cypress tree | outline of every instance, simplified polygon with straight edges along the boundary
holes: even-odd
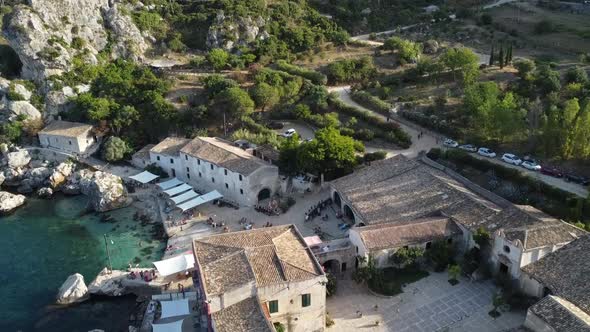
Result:
[[[512,42],[509,46],[508,52],[508,56],[507,59],[506,64],[510,64],[512,62],[512,58],[513,54],[512,55],[513,47]]]
[[[505,59],[503,45],[500,46],[499,57],[499,62],[500,68],[502,68],[504,67],[504,63]]]
[[[494,45],[495,44],[492,44],[490,56],[489,62],[489,66],[493,66],[495,61],[494,56],[495,58],[494,52],[495,54]]]

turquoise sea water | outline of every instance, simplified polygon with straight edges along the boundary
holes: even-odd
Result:
[[[107,235],[113,268],[120,269],[127,267],[129,263],[149,267],[151,262],[161,258],[165,243],[152,239],[152,225],[142,226],[140,222],[133,220],[134,208],[121,209],[108,213],[117,221],[113,223],[100,222],[100,216],[93,214],[84,214],[87,199],[83,196],[74,197],[58,197],[52,200],[29,199],[27,204],[8,216],[0,216],[0,318],[0,331],[72,331],[76,330],[85,331],[101,327],[96,325],[102,321],[106,324],[115,317],[90,317],[84,314],[85,305],[98,315],[110,313],[108,306],[130,307],[133,300],[109,301],[95,301],[79,307],[61,311],[69,314],[53,315],[50,319],[45,317],[47,306],[54,303],[57,290],[69,275],[77,272],[83,275],[87,284],[91,282],[99,271],[107,265],[107,258],[103,233]],[[43,316],[46,326],[38,322]]]

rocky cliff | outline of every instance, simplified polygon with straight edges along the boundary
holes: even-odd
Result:
[[[262,17],[233,17],[227,16],[220,10],[209,29],[207,37],[207,46],[210,48],[221,48],[230,51],[239,46],[246,46],[257,40],[263,40],[269,37],[269,33],[265,30],[266,22]]]
[[[101,51],[110,49],[114,58],[122,57],[140,60],[149,46],[144,39],[140,31],[134,24],[131,17],[124,14],[125,10],[120,10],[124,5],[112,0],[28,0],[28,5],[18,5],[14,10],[5,20],[4,35],[18,55],[23,64],[22,77],[40,82],[51,75],[60,74],[71,69],[74,57],[78,57],[89,63],[95,63],[97,54]]]

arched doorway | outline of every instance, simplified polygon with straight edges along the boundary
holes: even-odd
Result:
[[[324,270],[326,273],[337,274],[341,272],[341,265],[339,261],[335,259],[331,259],[331,260],[326,261],[323,265]]]
[[[270,189],[266,188],[263,188],[258,194],[258,200],[259,202],[266,199],[270,198],[271,194],[271,193]]]
[[[354,225],[355,221],[355,217],[353,212],[349,206],[348,205],[344,205],[344,214],[346,218],[350,219],[353,223]]]
[[[333,195],[333,198],[334,202],[339,209],[341,208],[342,204],[341,198],[338,192],[335,191]]]

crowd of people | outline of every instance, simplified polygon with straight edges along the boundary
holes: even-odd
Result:
[[[329,198],[319,202],[311,207],[310,208],[305,214],[305,222],[310,221],[317,217],[321,217],[324,221],[329,219],[328,214],[322,215],[322,212],[332,204],[332,200],[333,199]]]
[[[132,271],[126,276],[130,279],[133,280],[138,279],[142,280],[146,282],[150,282],[156,278],[157,277],[155,268],[150,270],[142,270],[138,272],[134,271]]]

